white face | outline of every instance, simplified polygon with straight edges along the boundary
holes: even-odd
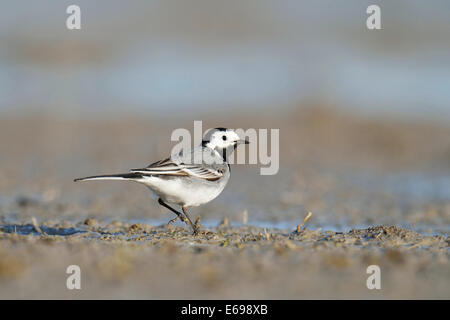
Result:
[[[238,135],[237,135],[233,130],[229,129],[225,131],[216,131],[210,136],[209,141],[209,146],[212,148],[216,148],[225,149],[229,147],[231,147],[242,141]]]

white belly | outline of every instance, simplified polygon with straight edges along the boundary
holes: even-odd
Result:
[[[138,181],[147,186],[159,197],[165,202],[189,207],[192,206],[198,206],[209,202],[217,197],[222,192],[228,181],[228,176],[225,180],[225,177],[215,182],[192,178],[187,179],[185,178],[180,178],[162,179],[155,176],[145,177],[145,180]]]

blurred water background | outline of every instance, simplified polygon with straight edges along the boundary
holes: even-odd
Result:
[[[66,9],[72,1],[3,1],[0,16],[0,113],[53,113],[75,115],[135,112],[171,116],[195,112],[215,112],[275,110],[282,111],[310,101],[318,101],[330,107],[390,117],[411,118],[428,118],[449,122],[450,115],[450,2],[443,0],[430,3],[422,1],[255,1],[78,1],[82,14],[82,29],[73,31],[65,29]],[[382,30],[372,31],[366,29],[366,9],[371,3],[381,6]]]

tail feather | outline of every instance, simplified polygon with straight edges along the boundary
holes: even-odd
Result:
[[[137,180],[142,178],[142,174],[134,173],[123,173],[125,174],[120,174],[102,175],[92,176],[74,179],[74,182],[80,181],[99,180]]]

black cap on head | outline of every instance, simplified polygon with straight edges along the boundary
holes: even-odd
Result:
[[[207,131],[204,137],[204,141],[205,140],[209,141],[211,136],[213,133],[218,131],[222,132],[226,132],[228,130],[227,128],[219,127],[218,128],[214,128]]]
[[[202,141],[202,145],[204,146],[210,141],[211,137],[211,135],[215,132],[219,131],[221,132],[225,132],[230,129],[220,127],[216,127],[218,128],[215,128],[208,130],[204,137]]]

